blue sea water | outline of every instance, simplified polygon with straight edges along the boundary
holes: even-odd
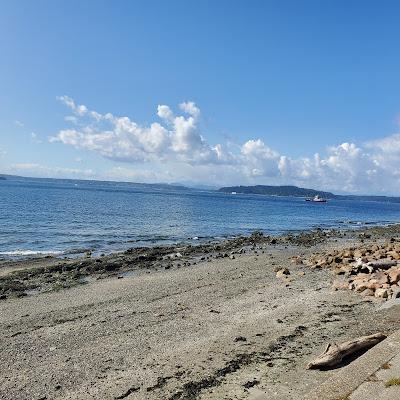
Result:
[[[362,226],[367,223],[374,224],[386,224],[400,221],[400,204],[382,202],[333,200],[325,204],[309,203],[300,198],[282,197],[271,197],[256,195],[233,195],[210,191],[150,187],[145,185],[110,182],[10,178],[0,182],[0,257],[25,256],[36,254],[74,254],[90,249],[96,252],[107,252],[121,250],[135,246],[192,242],[197,243],[203,240],[214,240],[241,235],[247,235],[256,229],[272,234],[316,228],[343,228],[349,226]]]

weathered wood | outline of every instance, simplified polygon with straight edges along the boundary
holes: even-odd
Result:
[[[397,265],[397,261],[387,260],[380,260],[376,261],[372,261],[367,263],[367,265],[375,269],[388,269],[392,267]]]
[[[324,352],[311,362],[307,365],[307,369],[323,369],[328,367],[332,367],[339,364],[344,358],[360,350],[371,347],[375,345],[387,337],[381,333],[377,333],[372,335],[361,337],[338,345],[336,344],[328,344]]]

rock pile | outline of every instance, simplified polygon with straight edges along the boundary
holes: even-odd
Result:
[[[363,296],[373,296],[386,299],[393,297],[400,297],[400,243],[393,239],[389,243],[381,244],[374,244],[357,248],[351,248],[340,251],[336,250],[330,252],[324,255],[313,255],[309,261],[309,265],[318,268],[330,268],[337,277],[333,283],[334,290],[343,289],[349,289],[359,293]]]

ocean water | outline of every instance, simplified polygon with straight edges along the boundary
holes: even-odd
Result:
[[[233,195],[209,191],[157,188],[144,185],[108,182],[28,179],[10,178],[0,182],[0,257],[29,256],[37,254],[78,254],[90,250],[97,253],[123,250],[130,247],[214,240],[248,234],[257,229],[269,234],[275,234],[318,228],[338,228],[363,226],[367,224],[386,224],[400,221],[400,204],[379,202],[332,200],[325,204],[309,203],[300,198],[262,196],[258,195]]]

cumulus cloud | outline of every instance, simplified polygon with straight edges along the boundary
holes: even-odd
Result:
[[[148,126],[142,126],[126,117],[119,117],[109,113],[103,114],[90,110],[85,106],[76,104],[74,100],[66,96],[57,98],[66,105],[74,115],[66,117],[68,121],[73,123],[74,127],[68,129],[60,130],[56,136],[50,138],[50,142],[59,142],[79,148],[96,152],[107,158],[119,161],[134,162],[142,162],[164,160],[178,160],[192,164],[205,163],[212,163],[227,159],[229,155],[224,154],[222,146],[210,146],[202,136],[199,129],[199,121],[200,111],[193,102],[180,103],[180,108],[185,115],[176,115],[167,105],[158,105],[157,114],[161,121],[152,123]]]
[[[110,172],[111,176],[123,178],[123,176],[147,180],[157,179],[194,181],[212,184],[293,184],[342,192],[365,193],[400,193],[400,133],[365,143],[343,143],[329,147],[320,153],[294,158],[272,149],[262,140],[258,138],[250,139],[232,151],[229,143],[210,144],[201,131],[200,110],[195,103],[190,101],[179,104],[179,112],[175,113],[168,105],[159,105],[156,112],[158,120],[146,126],[141,125],[124,116],[116,116],[110,113],[102,114],[76,102],[67,96],[63,96],[59,98],[73,113],[65,118],[72,126],[61,130],[54,136],[50,138],[50,142],[59,143],[94,152],[108,159],[136,164],[135,170],[118,169]],[[150,170],[160,170],[157,174],[145,172],[144,163],[151,166]]]

